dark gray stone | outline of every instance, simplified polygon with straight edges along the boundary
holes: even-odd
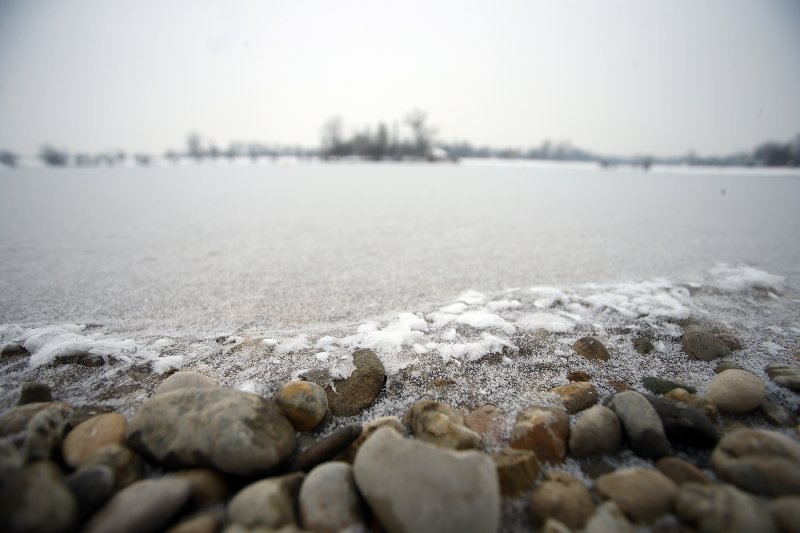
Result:
[[[49,402],[53,401],[52,391],[48,384],[39,382],[27,382],[23,384],[17,404],[19,406],[32,403],[45,402]]]
[[[80,516],[84,519],[88,518],[109,501],[114,493],[114,474],[110,467],[99,465],[93,467],[80,470],[72,474],[66,478],[66,483],[75,496],[78,506]]]
[[[635,351],[640,354],[645,355],[653,351],[655,348],[651,340],[645,337],[637,337],[632,340],[632,343]]]
[[[654,408],[662,422],[668,439],[673,443],[704,448],[713,448],[720,441],[720,436],[714,425],[702,411],[692,406],[661,397],[646,395],[644,396]]]
[[[656,410],[645,397],[634,391],[624,391],[613,396],[608,405],[620,419],[628,442],[636,454],[646,458],[656,459],[671,454],[670,444],[666,436],[663,424]]]
[[[304,451],[298,454],[291,460],[289,470],[292,471],[303,471],[307,472],[316,466],[335,457],[350,446],[362,434],[362,426],[359,424],[350,424],[335,431],[327,437],[315,443]]]
[[[0,351],[0,357],[12,357],[25,355],[29,355],[28,350],[21,344],[17,343],[13,343],[5,346]]]
[[[52,533],[68,532],[75,528],[78,518],[78,507],[74,496],[64,482],[61,472],[54,463],[47,461],[38,461],[20,470],[9,480],[4,483],[0,492],[0,530],[9,531]]]
[[[710,361],[716,358],[729,356],[731,352],[730,348],[714,334],[698,326],[692,325],[685,327],[683,331],[682,349],[690,358],[705,361]]]
[[[28,462],[50,459],[54,452],[61,446],[68,410],[63,404],[53,403],[51,406],[36,413],[27,424],[25,435],[25,454]]]
[[[325,391],[328,398],[329,409],[334,416],[351,416],[359,413],[374,403],[385,381],[386,377],[383,364],[373,351],[364,349],[353,352],[353,362],[356,368],[350,376],[343,380],[335,380],[332,386],[325,387]]]
[[[789,427],[796,426],[798,423],[798,418],[791,410],[783,406],[774,403],[768,400],[764,400],[760,407],[765,419],[776,426]]]
[[[642,378],[642,383],[646,389],[654,394],[663,395],[677,388],[681,388],[692,394],[697,392],[695,387],[694,387],[677,382],[652,376]]]
[[[759,532],[768,533],[776,531],[768,512],[755,498],[729,485],[721,484],[710,485],[706,484],[688,483],[681,486],[675,501],[675,512],[681,520],[697,528],[697,530],[706,533],[744,533]]]

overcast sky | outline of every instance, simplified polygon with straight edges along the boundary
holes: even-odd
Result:
[[[600,153],[709,154],[749,149],[767,139],[788,140],[800,132],[800,2],[789,0],[540,1],[308,1],[89,0],[0,0],[0,147],[33,154],[44,141],[72,151],[122,148],[132,151],[154,151],[182,147],[187,133],[195,130],[223,145],[236,139],[317,146],[323,122],[337,114],[352,128],[403,117],[411,109],[426,109],[442,140],[466,139],[475,144],[525,147],[540,144],[543,139],[563,140]]]

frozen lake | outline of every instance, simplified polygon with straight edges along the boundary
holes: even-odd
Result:
[[[98,323],[128,331],[211,334],[255,326],[278,330],[325,324],[349,323],[427,303],[438,304],[469,288],[491,292],[519,286],[603,283],[652,278],[692,279],[717,263],[749,264],[796,282],[800,273],[800,178],[776,175],[621,170],[600,170],[566,166],[507,165],[311,164],[288,166],[196,166],[157,168],[65,169],[32,168],[0,172],[0,323]]]

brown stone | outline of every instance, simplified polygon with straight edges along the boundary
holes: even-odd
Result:
[[[548,475],[546,479],[534,492],[531,498],[530,509],[531,520],[535,523],[541,524],[551,517],[573,529],[581,529],[594,512],[595,507],[590,493],[581,481],[565,473],[555,472]]]
[[[111,444],[116,444],[120,445],[124,443],[127,424],[125,417],[117,413],[109,413],[96,416],[80,424],[67,434],[63,444],[63,453],[66,464],[74,468],[79,467],[89,455],[100,447]]]
[[[599,360],[606,361],[610,359],[610,355],[603,343],[594,337],[587,336],[579,339],[573,344],[573,350],[579,355],[587,359],[594,360]]]
[[[508,448],[491,455],[497,469],[501,492],[503,496],[515,497],[533,487],[539,475],[541,467],[535,452],[524,450],[517,450]]]
[[[560,386],[551,389],[551,391],[560,397],[565,408],[571,415],[588,408],[597,403],[598,399],[598,394],[594,385],[587,382],[579,382]]]
[[[335,416],[351,416],[359,413],[374,403],[378,396],[386,378],[384,367],[381,361],[373,351],[366,349],[361,349],[353,352],[353,362],[356,368],[348,378],[341,380],[334,380],[333,385],[325,388],[331,413]]]
[[[442,446],[455,449],[471,449],[478,448],[480,444],[480,435],[465,426],[463,415],[448,405],[430,400],[419,400],[405,414],[403,420],[406,425],[410,427],[416,438]]]
[[[168,533],[215,533],[219,530],[220,520],[213,512],[206,512],[191,517],[184,520],[166,531]]]
[[[634,467],[621,469],[598,478],[596,482],[596,488],[599,495],[604,499],[610,499],[617,503],[622,511],[635,522],[641,522],[650,523],[659,517],[671,511],[678,489],[675,483],[658,471]]]
[[[142,479],[144,475],[144,464],[139,455],[125,446],[118,444],[109,444],[97,448],[82,461],[79,470],[84,470],[101,465],[109,467],[114,472],[114,489],[120,490]]]
[[[284,385],[275,396],[275,401],[288,420],[297,431],[309,431],[317,427],[324,419],[328,410],[328,400],[324,390],[317,384],[305,381],[293,381]]]
[[[484,405],[470,412],[464,419],[464,424],[473,431],[480,434],[485,444],[492,445],[496,445],[504,440],[509,425],[503,412],[493,405]]]
[[[532,406],[519,412],[512,432],[511,443],[512,448],[534,451],[541,462],[558,464],[563,462],[566,454],[569,431],[569,416],[565,410],[559,408],[541,407]]]
[[[567,374],[567,380],[571,382],[588,382],[592,379],[591,375],[587,372],[578,370],[579,371],[572,371]]]
[[[176,472],[176,477],[188,480],[191,486],[191,497],[192,501],[201,506],[208,505],[222,501],[229,495],[229,489],[226,480],[215,470],[203,468],[198,468]]]
[[[656,461],[655,465],[661,472],[675,483],[679,485],[690,482],[707,484],[713,482],[709,476],[693,465],[679,458],[678,457],[664,457]]]

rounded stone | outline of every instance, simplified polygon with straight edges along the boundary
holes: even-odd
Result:
[[[61,406],[67,413],[72,409],[69,405],[59,402],[38,402],[10,408],[0,415],[0,438],[16,434],[25,430],[29,422],[36,414],[45,409],[55,406]]]
[[[570,455],[578,459],[615,453],[620,449],[622,442],[622,431],[619,419],[613,411],[607,407],[600,405],[596,405],[584,411],[570,431],[569,444]]]
[[[539,475],[541,468],[539,460],[534,452],[525,450],[517,450],[509,448],[490,455],[496,465],[502,496],[516,496],[530,489],[535,483]]]
[[[295,511],[297,496],[305,475],[301,472],[277,477],[269,478],[250,484],[237,493],[230,502],[227,509],[228,518],[236,524],[249,528],[256,528],[260,527],[277,529],[287,525],[296,525],[296,518]]]
[[[219,473],[212,469],[200,468],[176,472],[176,477],[188,480],[191,486],[191,498],[194,503],[201,506],[213,504],[224,500],[228,495],[229,491],[227,482]]]
[[[131,485],[115,495],[107,505],[94,515],[84,529],[84,533],[148,533],[162,530],[186,503],[190,495],[190,485],[188,481],[174,477],[143,480]]]
[[[532,406],[520,411],[517,416],[512,432],[511,441],[511,448],[534,451],[541,462],[557,464],[563,462],[566,456],[567,442],[570,430],[569,421],[569,416],[565,410],[558,408]]]
[[[127,425],[125,417],[117,413],[108,413],[93,417],[78,425],[69,432],[64,440],[63,447],[64,461],[73,468],[79,467],[87,457],[100,447],[111,444],[116,444],[120,445],[124,443]]]
[[[591,381],[592,377],[588,372],[578,370],[576,371],[572,371],[567,374],[567,380],[571,382],[587,382]]]
[[[99,466],[105,466],[110,468],[114,474],[114,488],[118,490],[122,489],[143,478],[144,472],[144,464],[139,456],[129,448],[123,445],[115,444],[109,444],[101,447],[92,452],[82,463],[79,470],[93,468]]]
[[[510,428],[504,413],[495,406],[491,405],[484,405],[472,411],[464,417],[464,423],[466,427],[479,434],[482,438],[484,445],[492,446],[496,446],[503,441],[507,432]]]
[[[634,533],[634,529],[623,513],[618,505],[612,501],[607,501],[597,506],[595,513],[588,520],[585,528],[583,529],[583,533]]]
[[[651,352],[655,349],[655,347],[651,340],[645,337],[637,337],[632,340],[632,343],[635,351],[641,355],[646,355]]]
[[[688,483],[681,486],[675,500],[675,514],[684,522],[696,527],[698,531],[712,533],[743,533],[756,532],[771,533],[775,531],[771,518],[764,506],[752,496],[726,484],[704,484]]]
[[[17,404],[19,406],[32,403],[45,402],[49,402],[53,401],[52,391],[49,385],[45,383],[35,382],[27,382],[23,384]]]
[[[566,410],[571,414],[573,414],[588,408],[597,403],[598,399],[598,394],[594,385],[588,382],[577,382],[556,387],[550,390],[559,396]]]
[[[463,415],[448,405],[429,400],[419,400],[404,414],[404,423],[410,427],[416,438],[445,447],[456,449],[469,449],[479,447],[481,439],[480,435],[465,426]]]
[[[5,479],[0,482],[0,530],[7,531],[58,533],[72,531],[77,524],[78,516],[77,502],[73,494],[64,482],[59,468],[51,461],[39,461],[25,467],[9,479]]]
[[[579,355],[587,359],[594,360],[599,360],[606,361],[610,359],[610,355],[603,343],[594,337],[588,336],[578,339],[573,345],[573,350]]]
[[[354,461],[357,451],[366,440],[370,436],[379,429],[383,427],[388,427],[396,431],[401,435],[405,435],[406,431],[405,427],[399,418],[394,416],[387,416],[374,419],[364,424],[361,433],[356,440],[351,443],[336,459],[350,463]]]
[[[53,454],[61,447],[63,434],[66,423],[66,417],[69,411],[61,404],[53,403],[51,406],[36,413],[27,424],[24,445],[25,456],[28,462],[50,459]]]
[[[726,344],[715,335],[695,325],[691,325],[684,328],[682,342],[682,349],[691,359],[695,359],[703,361],[710,361],[719,357],[726,357],[730,355],[731,351]]]
[[[669,456],[671,457],[664,457],[656,461],[655,465],[658,470],[678,485],[689,483],[701,483],[705,484],[713,482],[711,478],[697,467],[680,458]]]
[[[224,388],[183,388],[150,398],[141,405],[129,424],[128,445],[165,466],[180,468],[184,467],[209,466],[229,474],[252,475],[267,471],[286,459],[295,449],[295,431],[275,404],[255,394]]]
[[[321,532],[334,532],[344,530],[367,530],[367,508],[356,487],[352,466],[343,462],[327,462],[312,469],[304,480],[299,492],[298,505],[301,527],[310,531]]]
[[[581,481],[569,475],[557,472],[549,474],[544,482],[539,485],[532,495],[530,505],[530,512],[531,520],[537,524],[541,524],[551,517],[573,529],[581,529],[594,512],[595,507],[590,493]]]
[[[386,377],[384,367],[381,361],[373,351],[366,349],[360,349],[353,353],[354,372],[346,379],[333,381],[333,385],[325,388],[329,407],[333,416],[351,416],[359,413],[374,403],[383,386]]]
[[[156,390],[154,396],[177,390],[184,388],[215,388],[219,387],[219,383],[215,380],[205,375],[195,371],[178,371],[164,379]]]
[[[615,394],[608,405],[619,418],[630,446],[638,456],[655,459],[671,454],[671,450],[662,422],[656,410],[645,397],[634,391],[625,391]]]
[[[358,453],[354,465],[354,475],[359,490],[384,528],[389,533],[424,531],[452,531],[486,533],[498,531],[500,523],[500,490],[494,463],[487,455],[474,451],[456,451],[416,440],[405,439],[391,428],[381,428],[364,443]]]
[[[89,468],[78,470],[66,478],[66,484],[72,491],[76,498],[81,517],[87,518],[104,505],[114,494],[114,473],[111,468],[104,465],[100,465]]]
[[[601,476],[596,480],[596,489],[601,498],[613,500],[627,516],[635,522],[651,523],[656,519],[671,510],[678,489],[676,484],[657,470],[634,467],[617,470],[612,473]]]
[[[706,389],[704,397],[718,408],[720,412],[735,414],[748,413],[758,408],[766,397],[766,389],[761,379],[746,370],[730,369],[716,375]]]
[[[324,390],[317,384],[305,381],[293,381],[284,385],[275,396],[275,401],[288,420],[297,431],[308,431],[317,427],[324,419],[328,410],[328,400]]]
[[[312,443],[307,449],[293,457],[288,467],[289,471],[309,471],[316,466],[333,458],[348,449],[362,434],[362,425],[357,424],[349,424],[336,430],[326,437],[318,441]]]
[[[773,431],[750,429],[740,429],[724,436],[711,454],[711,465],[715,473],[720,479],[749,492],[773,497],[792,494],[800,494],[800,443],[782,434]]]
[[[771,380],[777,384],[799,393],[800,393],[800,365],[771,365],[766,368],[767,374]]]
[[[682,389],[693,394],[697,391],[694,387],[677,382],[652,376],[649,376],[642,378],[642,383],[645,388],[654,394],[660,395],[664,395],[675,389]]]
[[[797,531],[800,527],[800,496],[785,496],[772,500],[767,507],[774,522],[780,531],[789,532]]]

